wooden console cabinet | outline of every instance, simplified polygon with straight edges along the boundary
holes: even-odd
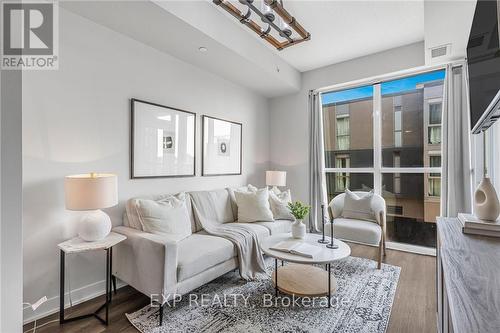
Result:
[[[438,332],[443,333],[453,332],[458,333],[500,333],[500,238],[487,237],[463,234],[461,222],[455,218],[438,218],[437,223],[438,240],[437,247],[437,264]]]

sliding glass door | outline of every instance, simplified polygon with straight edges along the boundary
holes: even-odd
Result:
[[[327,191],[330,200],[347,188],[353,191],[368,191],[372,189],[385,198],[387,206],[387,233],[389,241],[434,247],[436,243],[436,218],[440,213],[441,165],[441,119],[443,92],[444,69],[354,88],[322,93]]]

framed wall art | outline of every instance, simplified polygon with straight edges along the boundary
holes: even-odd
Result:
[[[196,114],[191,112],[136,99],[131,99],[131,178],[187,177],[195,175],[195,162]]]
[[[242,175],[242,124],[204,115],[202,119],[202,176],[232,175]]]

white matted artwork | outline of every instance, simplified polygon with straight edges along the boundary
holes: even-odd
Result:
[[[131,103],[132,117],[131,126],[131,178],[178,177],[195,176],[195,148],[196,114],[194,113],[132,98]]]
[[[240,175],[242,172],[242,125],[243,124],[203,115],[203,126],[202,163],[202,176],[231,175]]]

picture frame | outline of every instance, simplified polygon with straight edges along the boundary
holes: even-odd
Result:
[[[130,173],[131,179],[150,178],[194,177],[196,173],[196,113],[138,99],[131,98],[131,139],[130,144],[131,148]]]
[[[210,116],[202,115],[202,176],[213,176],[238,175],[242,175],[242,146],[243,140],[242,123],[227,120]]]

